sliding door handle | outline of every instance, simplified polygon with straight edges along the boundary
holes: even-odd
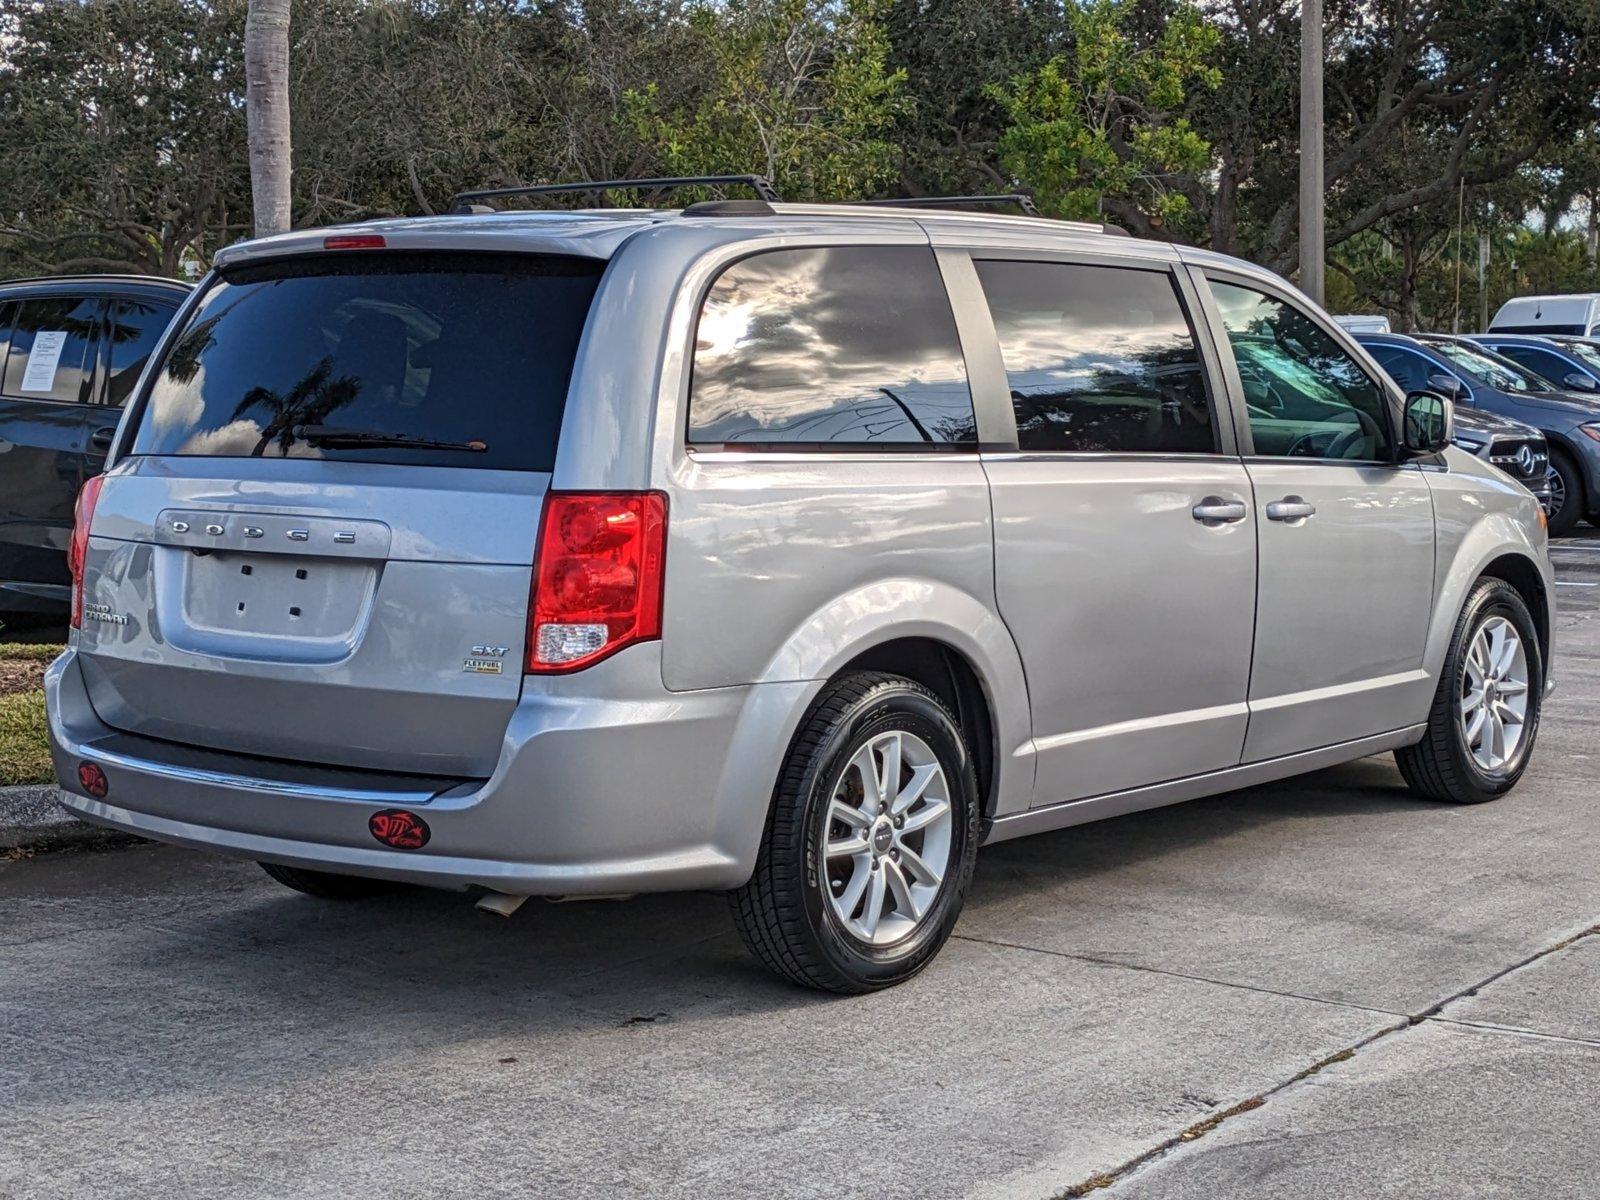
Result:
[[[1300,523],[1316,514],[1316,507],[1294,494],[1266,505],[1266,514],[1269,520],[1288,523]]]
[[[1242,521],[1248,516],[1248,508],[1242,500],[1224,498],[1217,496],[1207,496],[1194,506],[1191,511],[1193,518],[1200,523],[1210,526],[1214,526]]]

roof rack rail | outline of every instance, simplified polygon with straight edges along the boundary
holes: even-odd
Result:
[[[1032,196],[1026,193],[1014,193],[987,195],[933,196],[891,199],[875,199],[856,202],[864,205],[904,207],[935,208],[975,207],[994,204],[1014,204],[1027,216],[1042,216]]]
[[[609,180],[535,185],[464,191],[453,196],[448,209],[452,214],[474,212],[474,202],[504,198],[588,192],[601,193],[628,189],[655,190],[699,186],[720,186],[741,185],[750,188],[761,201],[769,203],[782,200],[780,194],[765,176],[757,174],[742,174]]]

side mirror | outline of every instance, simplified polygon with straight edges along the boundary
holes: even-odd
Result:
[[[1562,383],[1565,388],[1578,391],[1593,392],[1600,388],[1594,379],[1587,375],[1578,372],[1574,372],[1565,376]]]
[[[1466,387],[1458,378],[1443,372],[1433,372],[1427,378],[1427,389],[1454,401],[1465,400]]]
[[[1454,434],[1453,402],[1449,397],[1430,391],[1417,391],[1407,395],[1404,411],[1404,447],[1408,456],[1417,457],[1438,453],[1453,443]]]

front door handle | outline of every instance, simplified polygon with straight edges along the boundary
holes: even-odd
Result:
[[[98,451],[106,451],[110,449],[116,432],[116,426],[99,428],[91,434],[89,441],[91,448]]]
[[[1207,526],[1215,526],[1242,521],[1248,516],[1248,508],[1242,500],[1228,499],[1218,496],[1206,496],[1191,509],[1193,519]]]
[[[1316,513],[1316,507],[1293,494],[1278,501],[1267,503],[1265,512],[1269,520],[1294,524],[1302,523]]]

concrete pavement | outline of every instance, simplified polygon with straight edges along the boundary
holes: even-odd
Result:
[[[716,896],[674,896],[582,905],[529,904],[510,922],[476,915],[460,897],[422,893],[334,906],[286,893],[252,867],[152,845],[0,864],[0,1196],[454,1197],[1056,1197],[1105,1184],[1109,1197],[1593,1196],[1600,1121],[1600,934],[1600,842],[1597,837],[1600,587],[1563,589],[1558,692],[1547,710],[1535,767],[1512,798],[1471,809],[1410,800],[1389,759],[985,850],[958,936],[922,978],[884,995],[846,1000],[815,997],[770,980],[742,954]],[[1600,541],[1557,553],[1568,584],[1600,583]]]

